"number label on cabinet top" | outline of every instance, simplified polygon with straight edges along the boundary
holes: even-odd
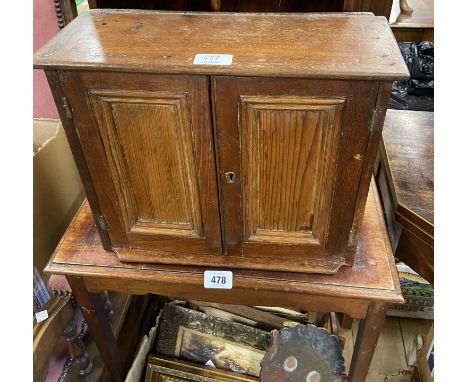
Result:
[[[194,59],[193,65],[230,65],[232,64],[233,56],[232,54],[197,54]]]

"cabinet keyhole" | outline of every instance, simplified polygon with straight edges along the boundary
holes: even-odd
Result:
[[[235,172],[227,172],[223,175],[225,175],[226,182],[229,183],[235,183],[235,180],[236,176]]]

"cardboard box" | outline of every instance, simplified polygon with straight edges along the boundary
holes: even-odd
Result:
[[[33,221],[33,264],[41,273],[74,215],[84,199],[84,192],[79,175],[62,126],[59,120],[49,119],[34,119],[33,130]]]

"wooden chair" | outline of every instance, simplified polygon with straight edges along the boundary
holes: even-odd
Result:
[[[51,275],[47,283],[49,291],[52,291],[53,296],[46,304],[43,310],[47,310],[48,316],[46,320],[39,322],[33,316],[33,358],[34,362],[33,371],[35,381],[43,381],[47,377],[50,359],[53,351],[62,336],[68,343],[68,349],[69,355],[72,359],[72,366],[76,368],[80,376],[90,374],[93,368],[93,365],[80,335],[75,318],[78,308],[75,300],[72,295],[71,289],[65,277],[58,275]],[[104,291],[101,296],[105,312],[109,320],[115,315],[107,291]]]
[[[33,369],[34,381],[42,381],[46,379],[49,369],[49,362],[54,349],[59,341],[60,337],[64,336],[68,343],[69,349],[69,353],[73,360],[73,362],[79,369],[79,375],[89,374],[92,369],[92,363],[86,351],[85,346],[79,335],[74,317],[76,312],[76,304],[70,292],[58,294],[50,299],[44,307],[48,313],[48,317],[46,320],[39,322],[33,316]]]

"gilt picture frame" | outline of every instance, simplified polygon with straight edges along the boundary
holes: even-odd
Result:
[[[184,361],[160,356],[155,356],[149,355],[145,378],[145,382],[185,382],[189,381],[202,382],[259,382],[258,378],[239,374],[206,366],[199,365]]]

